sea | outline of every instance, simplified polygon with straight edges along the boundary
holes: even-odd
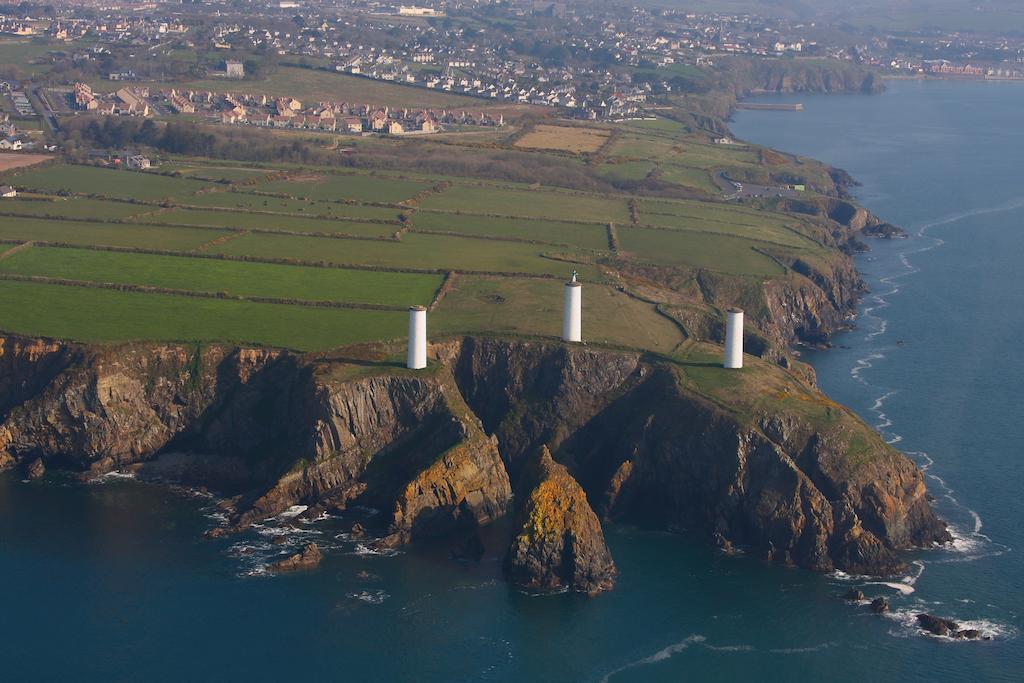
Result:
[[[851,330],[838,336],[831,351],[806,353],[825,391],[854,410],[925,469],[936,506],[958,537],[952,548],[908,553],[912,571],[888,581],[767,566],[754,557],[727,555],[683,535],[613,525],[606,532],[621,574],[614,592],[591,599],[574,594],[536,595],[511,588],[501,580],[500,554],[492,548],[481,563],[455,561],[445,551],[416,547],[380,554],[347,532],[352,520],[298,521],[299,507],[241,537],[207,540],[202,534],[221,520],[215,499],[114,475],[87,485],[55,474],[29,483],[15,473],[0,474],[0,679],[7,681],[273,681],[301,679],[336,681],[795,681],[1024,680],[1024,362],[1024,182],[1024,84],[997,82],[892,81],[879,96],[786,96],[763,101],[803,102],[803,112],[743,111],[732,124],[737,137],[819,159],[847,170],[862,183],[854,192],[863,205],[909,232],[907,240],[875,241],[857,263],[870,288]],[[921,635],[913,616],[925,610],[980,630],[992,640],[964,642]],[[318,571],[271,577],[265,565],[311,541],[327,550]],[[883,617],[840,598],[851,587],[891,599],[893,612]]]

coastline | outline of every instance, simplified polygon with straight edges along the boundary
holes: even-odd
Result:
[[[915,364],[914,357],[935,346],[925,335],[912,336],[906,326],[922,326],[929,310],[920,311],[906,298],[913,295],[926,301],[935,297],[923,283],[940,277],[942,264],[948,268],[958,257],[937,251],[951,240],[964,247],[966,228],[998,223],[998,216],[1021,209],[1021,203],[1004,189],[1002,199],[971,198],[962,205],[945,202],[922,210],[900,205],[900,183],[908,176],[903,164],[886,165],[879,158],[894,163],[886,154],[858,153],[840,145],[836,149],[863,164],[878,169],[857,198],[873,209],[892,216],[894,209],[909,233],[907,241],[879,244],[869,253],[857,255],[857,267],[871,290],[859,305],[855,328],[836,336],[835,347],[825,352],[810,351],[804,359],[814,366],[824,388],[837,399],[857,410],[891,444],[901,449],[923,469],[938,500],[937,509],[948,522],[955,541],[948,547],[916,556],[913,570],[896,589],[901,608],[893,614],[914,629],[914,612],[927,610],[929,604],[938,604],[946,596],[949,614],[982,626],[984,631],[1003,641],[1015,640],[1021,630],[1016,618],[1002,609],[1002,600],[985,602],[970,590],[951,601],[950,568],[1002,564],[1013,550],[1004,530],[1001,536],[991,531],[993,512],[983,513],[985,499],[970,498],[963,492],[970,482],[956,458],[964,451],[951,451],[948,445],[937,443],[920,427],[924,416],[910,407],[927,391],[914,374],[935,378]],[[971,424],[969,434],[981,437],[996,424],[987,421]],[[925,82],[958,81],[942,94],[968,85],[961,79],[901,79]],[[960,227],[962,231],[955,237],[930,235],[931,231]],[[779,139],[752,137],[748,129],[743,137],[765,144],[784,145]],[[851,576],[843,581],[868,589],[872,583]],[[859,115],[866,118],[893,116],[889,106],[876,113]],[[850,131],[852,138],[860,140],[867,128]],[[824,157],[847,168],[841,157]],[[934,310],[931,315],[940,320],[943,312]],[[812,131],[819,134],[829,126],[819,126]],[[993,278],[987,271],[976,277]],[[927,175],[922,184],[936,181]],[[910,196],[919,188],[912,185]],[[897,309],[903,317],[893,317]]]

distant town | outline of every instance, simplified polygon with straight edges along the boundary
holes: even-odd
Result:
[[[322,131],[350,135],[421,135],[468,128],[504,126],[505,116],[497,105],[525,105],[554,108],[569,118],[618,121],[653,117],[671,95],[709,91],[717,63],[736,56],[793,60],[810,64],[826,60],[848,63],[890,76],[995,79],[1024,79],[1024,37],[936,32],[839,32],[833,27],[746,14],[698,13],[679,10],[537,0],[488,3],[454,1],[406,5],[361,0],[313,3],[285,1],[262,5],[228,0],[197,5],[156,2],[22,4],[0,17],[0,38],[29,40],[25,61],[0,68],[0,93],[5,111],[0,150],[33,142],[18,135],[17,119],[36,119],[55,124],[58,116],[84,112],[111,116],[188,117],[207,123]],[[462,97],[463,106],[409,107],[366,100],[338,101],[267,88],[268,79],[281,67],[336,74]]]

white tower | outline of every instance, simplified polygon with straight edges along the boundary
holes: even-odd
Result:
[[[742,310],[734,307],[727,310],[726,337],[725,346],[724,367],[728,369],[739,369],[743,367],[743,322],[744,314]]]
[[[407,368],[416,370],[426,368],[427,364],[426,347],[426,308],[422,306],[412,306],[409,310],[409,322]]]
[[[562,337],[565,342],[581,342],[581,319],[582,315],[581,306],[581,285],[577,280],[577,272],[573,271],[572,279],[565,284],[565,291],[563,325]]]

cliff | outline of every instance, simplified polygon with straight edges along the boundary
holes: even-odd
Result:
[[[213,489],[230,498],[230,522],[215,533],[230,533],[299,504],[338,512],[357,504],[381,509],[377,543],[393,545],[466,533],[503,517],[512,509],[512,481],[528,517],[560,532],[558,541],[511,540],[510,576],[544,586],[563,585],[587,591],[606,586],[612,564],[593,515],[687,532],[714,542],[742,545],[772,561],[823,571],[835,569],[883,575],[902,569],[897,551],[949,538],[927,502],[922,473],[849,412],[826,399],[797,372],[754,359],[739,373],[718,369],[718,347],[695,343],[680,356],[662,357],[549,342],[470,338],[435,344],[427,371],[410,372],[395,361],[397,348],[365,347],[302,356],[280,351],[160,344],[100,347],[9,337],[0,339],[0,466],[63,468],[93,476],[117,469]],[[530,469],[526,465],[546,445],[553,456]]]

